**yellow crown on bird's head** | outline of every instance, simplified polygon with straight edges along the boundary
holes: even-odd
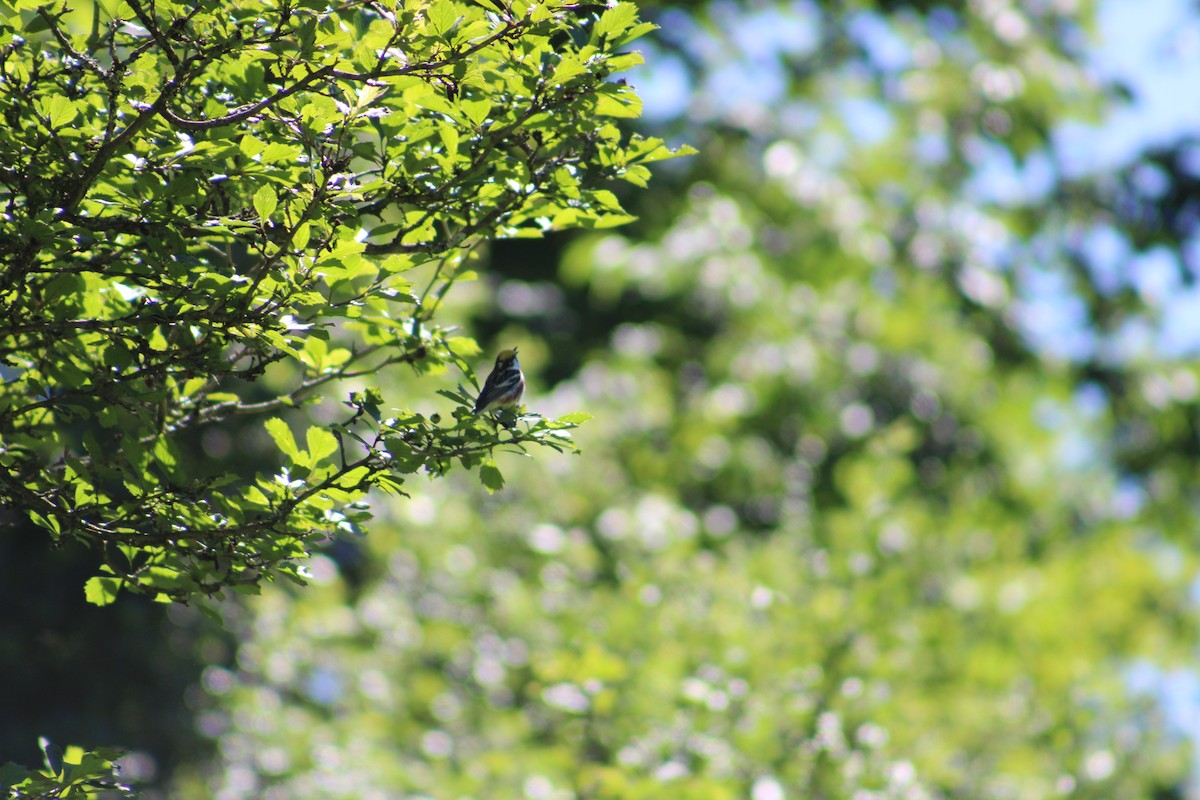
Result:
[[[514,348],[501,351],[496,359],[499,361],[509,361],[515,359],[517,355],[517,347],[512,347]]]

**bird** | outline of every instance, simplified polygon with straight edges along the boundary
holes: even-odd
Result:
[[[473,409],[473,414],[481,414],[490,411],[515,408],[521,404],[526,384],[517,356],[517,347],[513,348],[501,351],[497,357],[493,368],[486,380]]]

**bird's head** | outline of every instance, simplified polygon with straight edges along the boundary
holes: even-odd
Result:
[[[496,365],[506,364],[517,360],[517,349],[515,346],[514,348],[501,351],[498,356],[496,361]]]

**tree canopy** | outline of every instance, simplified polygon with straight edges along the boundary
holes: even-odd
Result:
[[[628,220],[608,185],[617,177],[643,186],[648,164],[669,154],[659,140],[621,132],[617,122],[636,115],[641,104],[628,85],[611,77],[640,60],[625,45],[648,29],[629,4],[596,11],[553,3],[156,3],[133,0],[72,8],[18,1],[0,22],[1,201],[0,346],[8,378],[0,388],[1,498],[60,539],[78,539],[103,553],[102,573],[87,583],[91,600],[108,604],[122,587],[177,601],[231,587],[255,590],[265,575],[293,576],[312,542],[368,518],[359,502],[371,487],[398,493],[409,474],[484,465],[483,479],[494,488],[503,481],[490,455],[497,446],[571,448],[568,432],[582,417],[529,420],[518,432],[500,432],[471,416],[463,389],[451,395],[446,424],[388,402],[366,380],[385,366],[429,374],[456,367],[469,377],[478,345],[439,323],[438,310],[450,287],[475,276],[471,266],[479,242],[579,226],[602,227]],[[180,442],[241,423],[239,416],[262,421],[282,456],[273,468],[250,473],[199,464]],[[318,398],[318,391],[345,404],[303,424],[286,412]]]

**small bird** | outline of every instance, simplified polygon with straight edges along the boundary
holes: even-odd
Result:
[[[479,414],[494,410],[513,408],[519,406],[523,398],[526,383],[517,356],[517,347],[500,352],[476,402],[473,413]]]

